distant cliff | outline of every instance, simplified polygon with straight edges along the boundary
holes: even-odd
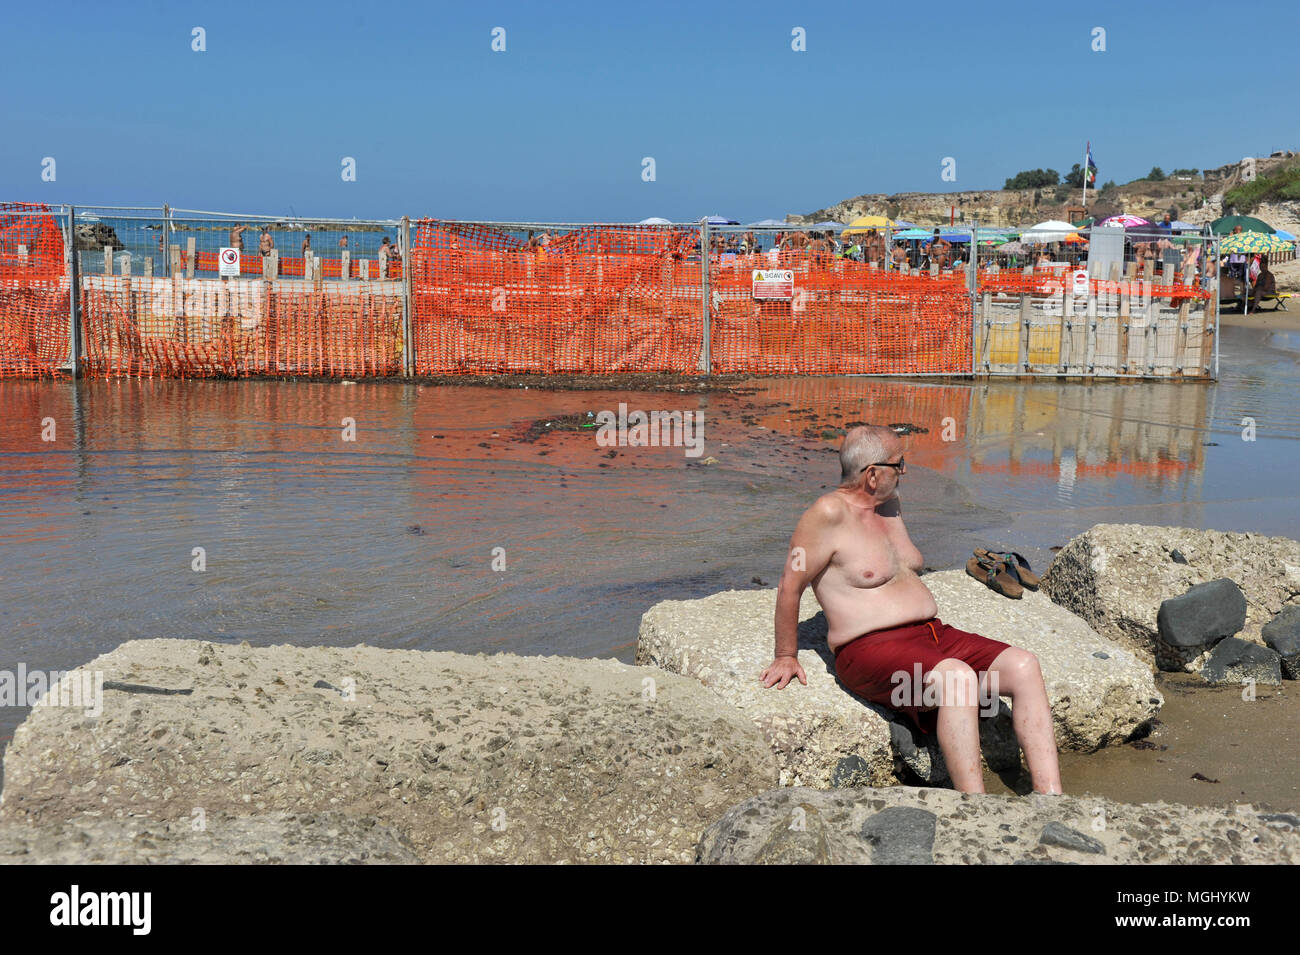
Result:
[[[859,216],[884,215],[928,226],[977,222],[990,226],[1017,226],[1050,219],[1064,219],[1069,206],[1079,207],[1082,189],[1062,185],[1040,189],[967,191],[942,193],[863,194],[806,214],[786,214],[787,222],[808,223],[828,220],[846,223]],[[1177,208],[1177,217],[1190,222],[1210,221],[1222,214],[1222,194],[1241,183],[1245,160],[1204,171],[1202,175],[1160,181],[1138,180],[1099,193],[1090,187],[1086,215],[1103,216],[1124,212],[1157,219]],[[1272,156],[1254,158],[1256,175],[1263,176],[1296,154],[1282,150]]]

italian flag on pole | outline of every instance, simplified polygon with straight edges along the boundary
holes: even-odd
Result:
[[[1097,168],[1092,156],[1089,141],[1086,151],[1085,178],[1086,183],[1090,185],[1095,185],[1097,173]]]

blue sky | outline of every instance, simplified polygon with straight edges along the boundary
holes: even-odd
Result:
[[[719,212],[745,221],[811,211],[861,193],[996,188],[1020,169],[1050,166],[1065,173],[1091,139],[1102,181],[1136,179],[1155,165],[1209,167],[1282,148],[1300,148],[1300,100],[1293,68],[1300,7],[1294,3],[1212,4],[764,3],[271,3],[5,3],[1,9],[0,199],[118,205],[141,204],[235,212],[335,216],[424,216],[541,221],[626,221],[657,215],[681,221]],[[1263,77],[1264,93],[1218,79],[1239,69]],[[341,180],[342,157],[356,158],[356,182]],[[940,180],[942,158],[956,159],[956,182]],[[57,181],[41,181],[41,161],[55,157]],[[505,28],[506,52],[491,51],[493,27]],[[1091,50],[1093,27],[1105,28],[1106,52]],[[190,49],[195,26],[206,30],[206,52]],[[806,52],[791,50],[793,28],[806,31]],[[642,181],[643,157],[655,158],[655,182]]]

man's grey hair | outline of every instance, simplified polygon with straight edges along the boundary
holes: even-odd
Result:
[[[897,435],[890,429],[882,426],[859,426],[848,431],[845,437],[839,454],[841,467],[841,485],[846,485],[856,482],[865,467],[885,461],[889,449]]]

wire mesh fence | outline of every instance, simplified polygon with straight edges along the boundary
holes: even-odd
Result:
[[[1018,242],[978,225],[928,230],[881,224],[847,229],[832,225],[697,223],[650,225],[280,218],[160,208],[54,208],[11,202],[0,206],[0,376],[298,376],[349,377],[501,373],[705,372],[770,374],[1027,375],[1204,378],[1215,374],[1219,258],[1213,236],[1172,237],[1093,230],[1091,246],[1068,235],[1026,235]]]

